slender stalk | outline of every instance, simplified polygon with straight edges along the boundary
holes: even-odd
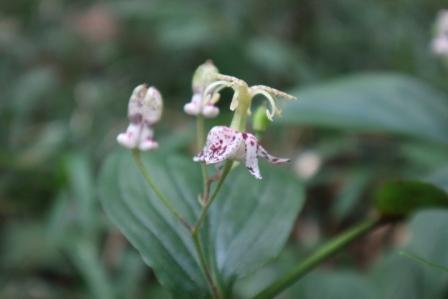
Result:
[[[192,234],[194,235],[198,234],[199,231],[203,223],[204,222],[210,206],[216,198],[223,184],[225,179],[230,171],[231,168],[233,164],[233,161],[227,161],[225,164],[224,168],[216,187],[213,193],[210,197],[206,202],[202,209],[198,219],[192,230]]]
[[[209,196],[211,182],[208,176],[206,165],[202,163],[201,167],[203,180],[203,189],[202,200],[203,206],[197,221],[193,228],[191,229],[191,233],[199,259],[201,269],[206,278],[214,299],[222,299],[222,295],[217,284],[214,280],[208,266],[207,260],[202,247],[199,232],[206,218],[209,208],[216,198],[220,191],[226,178],[232,167],[233,161],[228,160],[225,164],[224,168],[220,176],[215,189],[211,196]],[[240,96],[240,104],[232,119],[231,127],[240,131],[244,131],[246,123],[247,110],[250,105],[250,97],[247,86],[243,86],[239,94]],[[205,135],[204,130],[204,121],[202,116],[197,117],[197,144],[199,149],[203,148]]]
[[[282,292],[309,272],[315,268],[325,260],[338,252],[343,248],[356,239],[364,235],[382,223],[381,218],[377,217],[376,218],[367,220],[348,230],[327,243],[310,256],[304,261],[295,266],[292,270],[281,277],[256,295],[253,299],[271,299]]]
[[[196,117],[197,141],[197,150],[200,151],[204,145],[205,143],[205,133],[204,122],[204,118],[201,114]],[[208,195],[208,176],[207,167],[204,163],[200,163],[203,183],[203,193],[202,195],[205,199]]]
[[[240,86],[239,89],[239,100],[238,98],[239,105],[232,119],[230,126],[235,129],[241,131],[245,131],[246,123],[247,111],[250,105],[251,98],[247,86]],[[225,164],[224,168],[217,185],[213,193],[209,198],[205,198],[206,202],[202,209],[198,220],[196,224],[193,228],[193,234],[197,234],[206,217],[208,210],[210,206],[216,198],[225,180],[233,165],[233,161],[228,160]]]
[[[250,106],[251,102],[251,96],[248,89],[247,85],[242,85],[238,87],[238,106],[234,114],[231,122],[230,127],[239,131],[242,132],[246,129],[246,122],[247,112]],[[217,185],[212,195],[208,198],[209,189],[206,180],[204,187],[204,200],[205,204],[202,209],[200,214],[198,220],[193,228],[193,234],[197,234],[206,217],[210,206],[216,198],[225,180],[233,165],[233,161],[228,160],[225,164],[223,171],[220,177]]]
[[[201,243],[200,236],[197,230],[192,229],[191,233],[195,248],[197,254],[199,258],[199,264],[202,271],[207,281],[209,287],[212,294],[213,298],[220,299],[222,298],[221,292],[219,290],[213,279],[213,277],[208,266],[207,260]],[[196,119],[197,139],[197,150],[200,151],[205,144],[205,133],[204,118],[202,115],[198,115]],[[202,203],[208,201],[210,186],[213,181],[209,178],[206,164],[201,163],[201,169],[203,184]],[[204,206],[201,212],[201,216],[204,211]]]
[[[201,243],[199,234],[196,234],[192,233],[192,236],[196,251],[198,255],[199,259],[200,267],[207,281],[209,287],[214,299],[221,299],[222,297],[221,293],[218,288],[214,281],[212,276],[207,265],[207,260]]]
[[[164,206],[186,227],[191,232],[191,226],[182,216],[175,208],[170,202],[166,196],[161,192],[153,181],[141,158],[139,150],[133,150],[132,152],[134,160],[139,169],[146,181],[153,191],[159,198]]]

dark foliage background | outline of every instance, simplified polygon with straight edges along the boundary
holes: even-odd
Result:
[[[18,0],[0,2],[0,298],[169,298],[136,253],[106,219],[96,197],[96,175],[105,155],[117,147],[114,136],[126,127],[126,105],[133,87],[145,81],[156,86],[163,92],[166,107],[164,120],[157,129],[159,140],[169,151],[191,155],[194,150],[192,119],[183,114],[182,107],[191,95],[190,77],[197,66],[210,57],[223,73],[235,75],[251,83],[264,84],[291,91],[301,99],[327,97],[325,81],[335,79],[348,80],[341,93],[334,93],[334,102],[355,95],[375,104],[375,78],[361,86],[355,85],[360,72],[379,74],[390,72],[414,77],[417,83],[403,83],[403,93],[389,94],[387,84],[379,85],[386,98],[384,107],[360,105],[359,110],[338,106],[356,116],[362,110],[369,117],[381,120],[383,111],[396,111],[387,105],[387,97],[394,96],[404,101],[396,116],[397,123],[415,104],[416,111],[436,98],[448,105],[448,75],[446,65],[430,53],[433,21],[438,11],[447,5],[441,0],[351,0],[321,1],[303,0],[231,1],[117,0],[113,1]],[[370,212],[370,199],[376,184],[389,177],[429,178],[443,187],[447,181],[447,138],[442,143],[431,138],[437,134],[418,126],[432,121],[416,117],[415,127],[407,126],[409,132],[388,129],[387,124],[366,130],[358,123],[346,123],[347,118],[326,118],[324,101],[310,108],[314,119],[301,121],[301,116],[289,113],[266,134],[265,141],[272,149],[303,160],[303,152],[311,153],[321,162],[318,173],[307,181],[307,204],[296,225],[287,248],[278,261],[238,285],[237,292],[242,298],[258,289],[305,255],[319,243],[364,217]],[[397,255],[397,248],[404,246],[440,264],[448,264],[446,227],[448,215],[441,211],[421,212],[408,223],[379,231],[355,244],[290,290],[283,298],[448,298],[448,274],[421,265]],[[405,102],[416,94],[415,101]],[[222,109],[229,103],[221,101]],[[220,120],[227,121],[225,113]]]

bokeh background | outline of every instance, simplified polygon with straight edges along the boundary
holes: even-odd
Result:
[[[287,247],[279,259],[237,286],[237,294],[243,298],[287,269],[319,244],[367,215],[370,210],[370,199],[377,183],[388,177],[428,178],[446,185],[447,179],[448,110],[448,67],[430,51],[434,20],[439,10],[448,4],[441,0],[344,0],[326,1],[304,0],[228,1],[118,0],[114,1],[17,0],[0,2],[0,298],[14,299],[25,298],[170,298],[132,248],[106,218],[96,197],[96,177],[104,156],[116,147],[115,136],[126,127],[126,106],[132,88],[144,81],[156,86],[163,92],[166,107],[164,119],[155,133],[166,150],[191,155],[194,151],[194,121],[181,111],[191,95],[191,76],[196,67],[211,58],[222,73],[235,75],[252,83],[269,85],[298,94],[306,113],[300,114],[301,103],[287,108],[284,118],[266,132],[265,141],[273,151],[294,157],[297,176],[307,181],[307,205],[298,220]],[[448,265],[448,215],[443,211],[421,212],[407,223],[378,231],[352,246],[284,294],[280,298],[338,299],[343,298],[448,298],[448,274],[419,264],[398,254],[399,248],[406,248],[437,263]],[[230,116],[224,112],[218,121],[227,121]],[[229,102],[220,102],[223,112]],[[389,102],[401,103],[399,109]],[[400,123],[404,115],[408,122]]]

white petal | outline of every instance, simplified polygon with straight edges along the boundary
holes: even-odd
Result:
[[[129,116],[137,114],[142,114],[143,100],[146,94],[147,90],[147,85],[145,84],[141,84],[134,88],[134,89],[129,100],[128,109],[128,114]]]
[[[140,138],[140,133],[141,127],[138,125],[134,124],[130,124],[127,129],[125,133],[122,133],[117,136],[117,142],[123,146],[127,148],[132,149],[136,148]]]
[[[438,37],[434,39],[432,43],[432,50],[434,54],[439,55],[448,55],[448,38],[442,37]]]
[[[154,87],[150,87],[147,91],[145,96],[143,100],[142,114],[145,122],[149,124],[153,124],[159,121],[161,117],[163,108],[163,103],[161,95],[159,91]]]
[[[246,154],[245,159],[245,165],[246,167],[252,175],[258,179],[262,179],[259,169],[258,160],[257,158],[258,154],[258,142],[255,136],[251,134],[245,133],[244,132],[245,140],[244,138],[245,144],[245,150]]]
[[[199,105],[195,103],[191,102],[188,103],[184,105],[184,110],[187,114],[195,116],[199,114],[201,109]]]
[[[139,149],[142,151],[146,151],[150,150],[157,149],[159,146],[157,142],[153,140],[143,140],[139,145]]]
[[[212,105],[207,105],[203,108],[202,113],[206,118],[212,118],[216,117],[219,113],[219,108],[216,107]]]
[[[149,126],[144,126],[141,131],[140,137],[139,140],[139,149],[143,151],[154,149],[158,147],[158,143],[153,140],[154,134],[152,128],[148,127]]]

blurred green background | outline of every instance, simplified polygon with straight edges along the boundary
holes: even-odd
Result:
[[[164,96],[166,109],[163,121],[156,129],[157,138],[166,150],[191,155],[194,151],[194,120],[183,114],[182,107],[191,95],[191,76],[197,66],[210,57],[223,74],[235,75],[253,84],[263,84],[289,91],[299,96],[300,101],[285,107],[284,117],[266,134],[265,141],[274,152],[286,153],[296,159],[297,175],[307,180],[307,204],[296,225],[284,254],[275,262],[238,285],[237,292],[242,298],[254,292],[305,255],[318,244],[368,214],[371,195],[377,183],[389,177],[407,177],[429,180],[445,188],[448,184],[448,70],[441,60],[431,55],[430,46],[434,18],[447,2],[440,0],[356,0],[314,1],[310,0],[224,1],[120,0],[112,1],[17,0],[0,2],[0,298],[170,298],[135,252],[105,217],[96,197],[95,177],[105,155],[116,147],[115,135],[126,128],[126,109],[129,96],[135,86],[144,82],[157,86]],[[448,214],[443,211],[428,211],[417,214],[409,223],[379,231],[355,244],[284,294],[281,298],[448,298],[448,274],[416,263],[396,253],[402,246],[441,265],[448,265]],[[220,106],[224,112],[229,102],[220,101]],[[224,113],[218,121],[227,121],[230,117]],[[305,172],[314,165],[317,171]]]

